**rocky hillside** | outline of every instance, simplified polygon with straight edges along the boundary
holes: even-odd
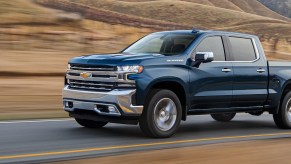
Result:
[[[249,33],[258,35],[263,42],[264,46],[268,53],[269,58],[290,58],[285,54],[291,52],[290,43],[291,45],[291,20],[276,13],[263,5],[256,0],[223,0],[223,3],[213,0],[207,0],[203,1],[195,0],[95,0],[34,0],[34,2],[47,7],[69,12],[77,12],[87,19],[95,21],[99,21],[111,24],[122,24],[128,26],[140,28],[149,28],[154,30],[190,29],[193,27],[204,29],[224,30],[231,31]]]
[[[259,0],[260,2],[272,10],[286,17],[287,17],[291,18],[291,0]]]

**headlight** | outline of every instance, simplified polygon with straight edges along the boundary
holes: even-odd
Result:
[[[118,71],[128,73],[142,73],[143,69],[143,66],[139,66],[135,65],[136,66],[120,66],[116,67],[118,68]]]
[[[70,63],[69,65],[68,63],[67,69],[69,70],[71,67]]]

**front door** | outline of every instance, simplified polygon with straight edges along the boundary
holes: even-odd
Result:
[[[209,36],[201,41],[194,52],[213,52],[214,56],[214,61],[207,63],[202,63],[198,68],[194,67],[190,69],[190,83],[191,105],[191,110],[200,109],[205,109],[228,108],[231,106],[232,97],[232,93],[233,71],[232,62],[226,62],[226,47],[223,40],[221,36]]]

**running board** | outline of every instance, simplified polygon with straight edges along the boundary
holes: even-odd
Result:
[[[264,110],[264,107],[262,106],[256,106],[252,107],[243,107],[227,108],[219,108],[203,109],[189,109],[187,113],[189,115],[200,115],[207,114],[224,113],[234,113],[247,112],[251,112],[260,111]]]

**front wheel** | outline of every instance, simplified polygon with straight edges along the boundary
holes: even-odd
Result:
[[[291,127],[291,91],[287,93],[283,100],[280,108],[278,113],[277,114],[273,114],[273,118],[275,123],[276,123],[277,127],[281,128],[282,129],[290,129]]]
[[[108,122],[94,121],[90,120],[82,119],[75,118],[76,122],[80,125],[87,128],[100,128],[106,125]]]
[[[214,120],[222,122],[229,122],[230,121],[235,117],[236,113],[222,113],[220,114],[211,114],[211,116]]]
[[[182,109],[181,104],[179,99],[175,93],[169,90],[154,90],[150,96],[151,98],[146,105],[145,109],[140,118],[139,123],[141,130],[148,136],[156,138],[164,138],[172,136],[177,130],[181,120],[182,114]]]

